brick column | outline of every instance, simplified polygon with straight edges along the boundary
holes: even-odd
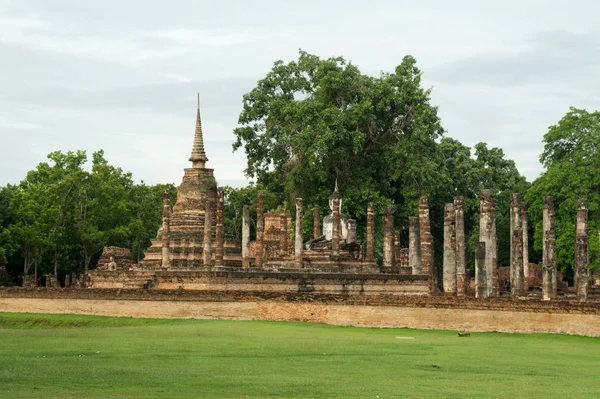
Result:
[[[543,243],[542,284],[542,300],[548,300],[555,298],[554,295],[555,288],[554,287],[553,275],[556,275],[556,247],[555,216],[553,200],[551,196],[544,197],[543,218]]]
[[[366,260],[373,260],[374,256],[374,215],[373,204],[369,202],[367,210],[367,216],[366,239],[366,249],[365,256]]]
[[[393,241],[393,262],[394,266],[396,266],[400,267],[401,261],[401,255],[400,234],[400,230],[396,229],[394,230]]]
[[[170,221],[171,211],[169,191],[165,188],[163,195],[163,204],[162,227],[162,247],[161,268],[168,268],[170,265]]]
[[[464,198],[460,197],[454,200],[455,217],[456,257],[456,276],[457,296],[465,296],[467,288],[466,256],[465,247],[464,215],[463,200]]]
[[[523,275],[522,271],[523,253],[522,249],[523,241],[523,231],[520,225],[516,225],[512,232],[511,251],[511,257],[514,262],[513,274],[511,284],[511,295],[515,297],[524,295],[523,288]]]
[[[586,200],[578,200],[578,209],[576,226],[575,249],[575,260],[574,264],[575,268],[575,285],[577,296],[580,301],[587,301],[588,294],[589,276],[590,272],[589,267],[589,247],[588,224],[588,209]]]
[[[296,216],[295,239],[295,256],[294,258],[296,267],[301,268],[303,267],[303,249],[304,251],[303,242],[303,223],[302,218],[303,214],[302,203],[302,198],[296,198]]]
[[[418,275],[422,274],[421,255],[421,250],[419,230],[419,217],[409,217],[409,265],[412,269],[412,275]]]
[[[488,297],[487,281],[486,274],[486,257],[487,253],[486,246],[486,242],[482,241],[477,241],[475,244],[475,273],[476,279],[475,294],[477,298],[484,298]]]
[[[422,273],[430,276],[430,291],[432,294],[438,292],[437,281],[437,272],[434,263],[434,243],[430,228],[430,219],[428,201],[428,197],[422,196],[419,200],[419,216],[420,232]]]
[[[216,237],[215,260],[215,266],[224,266],[224,218],[223,214],[224,198],[224,192],[222,187],[217,190],[217,198],[216,221]]]
[[[495,218],[495,203],[492,199],[490,190],[482,190],[480,197],[480,234],[479,241],[485,243],[485,256],[483,268],[476,269],[475,281],[480,281],[480,286],[485,288],[480,291],[480,297],[499,296],[499,289],[497,292],[498,282],[496,252],[497,245],[496,241]],[[485,279],[485,284],[481,284],[481,279]],[[481,272],[483,276],[476,275]]]
[[[511,241],[510,262],[511,292],[513,296],[519,295],[523,294],[523,236],[521,217],[521,203],[520,194],[516,193],[511,194],[510,207],[510,231]]]
[[[332,200],[332,230],[331,253],[331,257],[338,258],[340,254],[339,249],[340,245],[340,221],[339,202],[339,198],[335,197]]]
[[[449,296],[456,296],[456,279],[457,275],[456,268],[456,247],[455,224],[455,211],[454,206],[451,202],[445,205],[444,222],[444,234],[443,257],[443,283],[444,295]]]
[[[490,234],[490,241],[492,246],[491,251],[491,264],[489,267],[489,273],[491,273],[491,279],[488,275],[488,279],[491,283],[491,287],[487,287],[489,294],[497,298],[500,294],[499,278],[498,261],[498,244],[497,240],[496,219],[496,202],[494,199],[491,203],[490,214],[491,223]],[[488,251],[487,247],[485,251]]]
[[[393,240],[394,228],[392,212],[392,206],[387,206],[384,211],[384,221],[383,262],[383,267],[393,267]]]
[[[320,218],[320,209],[318,205],[314,205],[313,216],[313,238],[319,238],[322,234],[321,235]]]
[[[529,290],[529,264],[528,241],[528,213],[525,202],[521,202],[521,220],[523,235],[522,253],[523,261],[523,291],[526,296]]]
[[[204,222],[204,226],[203,249],[203,263],[206,267],[212,263],[211,232],[211,219],[212,215],[210,213],[210,208],[207,203],[205,207]]]
[[[262,193],[258,193],[257,200],[257,214],[256,231],[255,262],[256,267],[262,267],[264,258],[264,202]]]
[[[242,228],[242,267],[247,269],[250,265],[249,258],[249,248],[250,226],[250,220],[249,205],[243,205]]]
[[[288,256],[288,216],[287,211],[285,205],[281,208],[280,219],[280,255],[283,257]]]

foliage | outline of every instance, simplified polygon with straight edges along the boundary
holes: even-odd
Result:
[[[436,140],[443,133],[436,110],[429,102],[429,91],[421,88],[421,71],[417,68],[415,59],[407,55],[393,73],[383,73],[376,78],[361,74],[357,67],[340,57],[325,59],[300,51],[299,60],[284,64],[281,60],[275,63],[272,71],[250,92],[243,96],[244,107],[239,119],[240,126],[234,130],[237,139],[234,150],[244,146],[248,160],[246,173],[269,191],[283,193],[291,204],[296,197],[303,198],[306,210],[317,204],[323,209],[327,209],[328,199],[337,178],[343,196],[346,212],[357,218],[360,226],[365,223],[367,202],[373,202],[379,212],[392,200],[399,205],[409,201],[416,206],[419,195],[430,192],[436,181]]]
[[[385,205],[394,204],[395,225],[401,232],[402,241],[406,242],[408,234],[408,217],[417,214],[418,198],[424,194],[430,197],[431,221],[438,263],[441,257],[444,204],[459,196],[465,197],[466,232],[472,238],[476,233],[480,189],[490,189],[498,201],[498,214],[508,213],[508,199],[511,192],[525,192],[528,186],[512,161],[505,159],[502,149],[488,148],[485,143],[476,144],[473,156],[470,148],[451,138],[442,137],[444,132],[435,106],[430,103],[430,89],[421,88],[422,72],[418,69],[414,57],[406,56],[393,72],[374,77],[362,74],[356,66],[341,57],[323,59],[300,50],[298,60],[287,63],[277,61],[270,72],[243,99],[243,109],[239,117],[239,127],[234,130],[237,139],[234,145],[235,151],[243,146],[247,156],[246,174],[269,191],[283,194],[289,204],[297,197],[303,197],[305,213],[315,205],[328,211],[328,198],[337,179],[344,200],[342,212],[357,220],[359,242],[365,242],[366,205],[373,201],[377,220],[381,220]],[[382,227],[380,221],[376,225],[376,252],[381,252]],[[498,229],[508,237],[508,221],[500,216]],[[500,250],[502,260],[508,253],[508,244]]]
[[[113,245],[131,248],[134,256],[139,258],[144,248],[150,244],[150,238],[155,235],[161,215],[162,192],[167,187],[175,196],[175,188],[171,185],[148,186],[143,183],[134,184],[130,173],[125,173],[122,169],[109,164],[102,151],[94,152],[90,171],[84,168],[87,161],[86,153],[82,151],[64,153],[58,151],[48,154],[49,162],[42,162],[17,186],[8,186],[0,189],[0,248],[8,257],[10,271],[17,275],[16,263],[22,263],[21,274],[28,275],[32,265],[37,276],[39,264],[41,274],[52,273],[56,276],[88,269],[98,257],[104,245]]]
[[[3,341],[0,357],[3,397],[70,397],[103,398],[109,397],[178,398],[198,397],[207,398],[377,398],[508,398],[597,398],[600,392],[595,374],[580,370],[592,370],[597,364],[597,338],[544,334],[472,333],[470,338],[459,338],[454,331],[399,329],[376,329],[334,326],[322,324],[254,321],[196,320],[161,320],[60,315],[0,315]]]
[[[600,152],[597,147],[600,142],[600,112],[590,112],[572,107],[568,113],[555,125],[551,126],[544,136],[544,151],[539,159],[547,170],[534,182],[527,196],[527,202],[531,204],[532,219],[536,227],[534,238],[536,251],[541,251],[543,238],[542,233],[543,196],[553,195],[556,212],[557,264],[560,270],[571,279],[573,271],[575,226],[578,199],[586,199],[588,203],[591,264],[593,268],[600,266]]]

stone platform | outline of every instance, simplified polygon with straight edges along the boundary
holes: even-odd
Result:
[[[96,271],[92,276],[90,288],[115,289],[133,288],[159,290],[229,291],[288,293],[308,292],[334,294],[361,295],[370,294],[403,295],[429,295],[427,276],[374,273],[345,273],[317,272],[313,270],[288,268],[279,270],[270,270],[262,268],[252,268],[246,269],[222,267],[214,267],[202,270],[190,271],[165,270],[161,271]]]

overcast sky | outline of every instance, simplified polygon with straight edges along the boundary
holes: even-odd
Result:
[[[133,173],[134,178],[151,184],[181,181],[183,167],[188,167],[195,122],[196,93],[200,91],[206,152],[219,184],[239,186],[246,183],[244,151],[232,152],[233,133],[241,107],[242,95],[252,89],[278,59],[296,60],[299,48],[322,57],[342,55],[370,75],[393,70],[406,54],[413,55],[424,74],[424,86],[433,88],[432,103],[437,106],[448,135],[471,147],[480,141],[502,148],[530,181],[543,170],[538,162],[543,134],[573,106],[594,110],[600,109],[600,2],[590,1],[448,1],[288,1],[124,0],[0,0],[0,185],[18,182],[52,151],[85,149],[90,153],[103,148],[109,162]]]

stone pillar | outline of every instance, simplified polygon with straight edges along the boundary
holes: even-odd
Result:
[[[171,212],[169,191],[165,188],[163,195],[163,204],[162,227],[162,245],[161,268],[168,268],[170,265],[170,220]]]
[[[339,202],[339,198],[335,197],[332,200],[332,230],[331,253],[331,257],[338,258],[340,254],[339,250],[340,248],[340,219]]]
[[[374,256],[374,215],[373,204],[369,202],[367,210],[367,216],[366,239],[366,247],[365,256],[366,260],[373,260]]]
[[[224,201],[224,192],[222,187],[217,190],[217,198],[216,221],[216,237],[215,260],[215,266],[224,266],[224,217],[223,213]]]
[[[318,205],[314,205],[313,216],[313,237],[314,239],[319,238],[322,234],[321,235],[320,218],[320,209]]]
[[[521,202],[521,220],[523,235],[523,242],[522,246],[523,250],[522,252],[523,262],[523,289],[524,295],[527,295],[529,290],[529,265],[528,242],[528,213],[525,202]]]
[[[451,202],[445,205],[444,222],[444,234],[443,257],[443,283],[444,295],[449,296],[455,296],[457,288],[456,252],[455,219],[455,211],[454,206]]]
[[[484,298],[488,297],[488,293],[486,273],[486,259],[487,255],[486,242],[482,241],[477,241],[475,244],[475,275],[476,280],[475,293],[477,298]]]
[[[394,230],[393,241],[393,261],[394,265],[400,267],[401,261],[401,255],[400,234],[400,230],[396,229]]]
[[[422,273],[426,275],[430,276],[430,292],[434,293],[438,291],[437,284],[437,272],[434,263],[434,249],[433,247],[434,243],[430,228],[430,219],[428,203],[428,197],[422,196],[419,200],[419,215],[420,233],[421,255]]]
[[[511,269],[514,273],[511,277],[511,295],[515,297],[524,295],[523,286],[523,271],[522,267],[523,261],[523,252],[522,248],[523,242],[523,231],[520,225],[516,225],[512,232],[511,251],[511,258],[513,259],[515,267]]]
[[[288,216],[287,211],[285,205],[282,208],[280,215],[280,255],[283,257],[288,256]]]
[[[468,278],[467,280],[466,263],[465,238],[464,223],[464,217],[463,198],[460,197],[454,200],[455,218],[455,230],[456,244],[455,248],[456,252],[456,278],[457,296],[466,296]]]
[[[586,200],[578,200],[578,209],[576,226],[575,249],[575,259],[574,263],[575,271],[575,285],[577,296],[580,301],[587,301],[588,294],[589,276],[590,272],[589,267],[589,248],[588,225],[588,209]]]
[[[554,298],[554,291],[555,291],[553,278],[556,274],[556,247],[555,214],[553,202],[553,198],[549,196],[544,197],[543,220],[543,243],[542,284],[542,300],[549,300]]]
[[[264,202],[262,193],[258,193],[257,200],[257,215],[256,230],[255,263],[256,267],[262,267],[264,258]]]
[[[490,190],[482,190],[480,197],[480,234],[479,241],[485,243],[485,257],[482,268],[476,270],[475,281],[485,280],[485,284],[480,284],[484,289],[480,293],[482,297],[497,296],[499,293],[497,263],[497,247],[495,221],[495,201],[491,198],[491,194]],[[482,276],[477,275],[477,273],[482,273]]]
[[[301,268],[303,267],[303,252],[304,248],[303,243],[303,225],[302,216],[303,218],[302,199],[300,198],[296,198],[296,215],[295,238],[295,259],[294,257],[296,267]]]
[[[418,275],[422,274],[421,254],[421,250],[419,230],[419,217],[409,217],[409,265],[412,269],[412,275]]]
[[[520,194],[516,193],[511,194],[510,207],[510,233],[511,239],[510,266],[511,292],[513,296],[519,295],[523,295],[523,248],[523,234],[521,218],[521,203]]]
[[[205,209],[204,219],[203,256],[203,264],[206,266],[210,265],[212,261],[211,234],[211,218],[212,216],[209,209],[209,206],[206,206]]]
[[[250,227],[250,220],[249,205],[243,205],[242,228],[242,267],[247,269],[250,265],[249,258],[249,249]]]
[[[392,213],[392,206],[386,206],[384,213],[384,226],[383,249],[383,267],[393,267],[393,243],[394,225]]]

